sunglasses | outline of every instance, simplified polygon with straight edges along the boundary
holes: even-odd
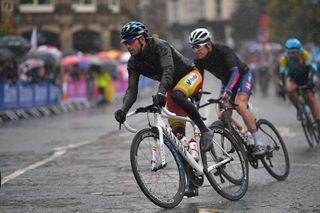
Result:
[[[298,52],[298,50],[288,50],[287,53],[290,54],[297,54]]]
[[[132,45],[136,42],[136,38],[128,38],[130,39],[123,40],[120,42],[124,45]]]
[[[195,44],[191,45],[192,50],[196,51],[207,45],[207,43],[203,43],[201,44]]]
[[[124,45],[130,45],[130,46],[134,44],[136,41],[136,40],[140,38],[142,36],[137,36],[139,37],[125,39],[121,40],[121,43]]]

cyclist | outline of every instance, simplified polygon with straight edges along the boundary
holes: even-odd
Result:
[[[297,110],[297,119],[300,120],[300,115],[299,108],[297,102],[298,99],[296,89],[298,85],[307,85],[311,86],[307,89],[307,93],[306,97],[311,109],[314,118],[317,122],[319,132],[320,130],[320,116],[319,109],[317,105],[316,98],[314,92],[313,74],[317,72],[317,66],[311,62],[311,57],[308,51],[303,48],[301,43],[298,39],[294,38],[289,38],[285,44],[285,51],[280,60],[280,72],[282,76],[283,85],[284,85],[286,93],[288,94],[289,98],[296,108]]]
[[[195,106],[187,99],[196,94],[202,85],[202,76],[199,70],[196,69],[192,61],[182,55],[166,41],[159,39],[150,37],[147,28],[141,23],[136,21],[132,21],[123,26],[120,34],[121,38],[121,42],[127,49],[131,55],[128,64],[128,70],[129,76],[128,83],[128,87],[123,99],[123,107],[115,112],[115,118],[120,124],[125,121],[127,113],[136,100],[138,91],[138,86],[139,76],[143,75],[154,80],[160,81],[159,87],[157,93],[153,97],[153,104],[160,106],[165,106],[166,102],[169,110],[180,116],[189,116],[199,128],[201,132],[201,138],[200,145],[203,151],[210,151],[212,144],[213,132],[207,128]],[[171,119],[169,123],[175,133],[185,134],[185,122],[181,123]],[[185,195],[189,197],[198,195],[198,191],[187,187]]]
[[[202,71],[206,70],[222,81],[221,97],[226,100],[234,100],[238,105],[236,109],[241,116],[249,131],[253,137],[255,145],[253,152],[256,156],[265,154],[265,147],[261,140],[253,115],[247,107],[250,96],[252,93],[253,80],[252,73],[247,65],[240,60],[232,49],[227,46],[220,44],[214,44],[210,32],[204,28],[198,28],[191,32],[189,39],[189,43],[196,56],[195,63],[196,67]]]

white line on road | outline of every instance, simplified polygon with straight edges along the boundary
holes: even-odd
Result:
[[[11,180],[12,180],[28,171],[36,168],[43,165],[47,164],[47,163],[56,159],[64,154],[69,149],[77,148],[78,147],[92,143],[94,141],[85,141],[77,143],[76,143],[54,148],[55,151],[54,152],[51,156],[43,160],[37,162],[26,167],[22,169],[20,169],[3,178],[2,182],[1,180],[1,185],[2,185]]]

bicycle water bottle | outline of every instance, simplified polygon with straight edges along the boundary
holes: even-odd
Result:
[[[197,161],[199,158],[198,147],[197,142],[193,139],[195,138],[191,138],[189,142],[189,145],[190,151],[189,151],[193,158]]]
[[[189,150],[189,143],[186,137],[183,135],[179,133],[176,134],[178,135],[176,135],[178,139],[182,142],[183,145],[186,150]]]
[[[311,113],[311,110],[309,106],[305,106],[305,109],[308,114]]]

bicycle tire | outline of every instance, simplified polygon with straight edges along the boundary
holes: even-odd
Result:
[[[311,147],[309,148],[313,148],[315,144],[316,141],[317,143],[317,136],[315,132],[314,124],[311,113],[304,109],[303,113],[302,114],[301,120],[301,124],[309,146]]]
[[[285,144],[281,136],[275,126],[269,121],[265,119],[259,119],[257,122],[257,127],[259,131],[262,141],[266,147],[266,154],[261,160],[265,168],[271,176],[278,180],[285,180],[289,173],[290,168],[289,157]]]
[[[242,143],[242,140],[238,134],[233,131],[233,129],[232,128],[230,132],[230,130],[224,122],[220,120],[216,120],[211,124],[209,128],[212,126],[217,125],[223,128],[227,131],[229,131],[236,141],[238,141],[238,145],[240,144],[245,151],[245,147]],[[227,172],[223,171],[220,172],[224,175],[225,179],[226,178],[231,182],[234,184],[239,185],[242,183],[242,179],[237,179],[229,175],[228,174]]]
[[[215,143],[211,151],[209,152],[201,152],[203,161],[205,174],[209,182],[214,189],[223,197],[229,200],[238,200],[242,198],[245,194],[248,188],[248,183],[249,179],[248,172],[248,162],[244,151],[237,142],[228,130],[218,125],[210,125],[210,128],[214,133],[214,139],[221,147],[224,143],[224,148],[230,156],[231,154],[234,160],[219,167],[215,170],[209,171],[205,170],[210,166],[219,162],[226,156]]]
[[[186,182],[184,167],[179,153],[175,149],[173,145],[169,142],[167,137],[164,134],[164,144],[166,164],[165,166],[161,167],[161,156],[160,151],[156,157],[155,162],[159,167],[157,171],[152,171],[150,163],[152,159],[150,154],[152,149],[152,144],[154,144],[154,140],[156,140],[156,151],[160,150],[159,133],[150,128],[146,128],[138,132],[133,139],[130,152],[130,160],[133,173],[138,185],[147,198],[155,204],[163,208],[173,208],[179,204],[183,199]]]

